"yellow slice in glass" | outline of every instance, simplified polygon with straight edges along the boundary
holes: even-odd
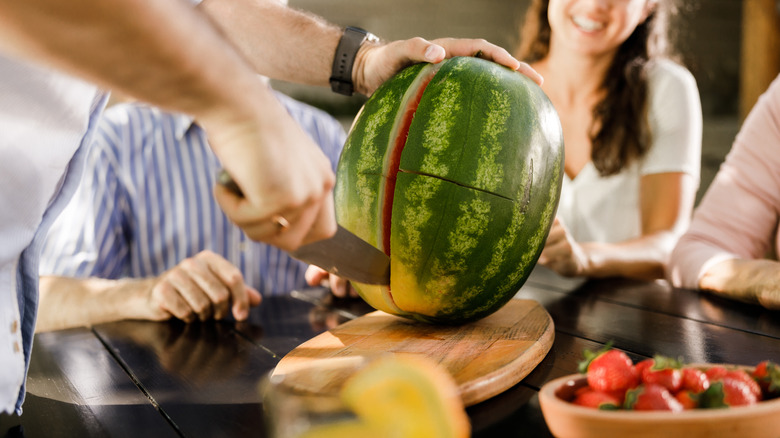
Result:
[[[465,438],[470,436],[470,424],[457,387],[452,377],[445,369],[429,359],[415,356],[403,355],[391,355],[373,361],[346,381],[341,393],[343,401],[360,419],[376,429],[383,431],[380,435],[385,436],[408,438]]]

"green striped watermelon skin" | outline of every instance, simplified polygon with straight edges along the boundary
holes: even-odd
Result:
[[[339,207],[336,212],[338,223],[378,248],[381,244],[381,226],[382,208],[381,199],[387,176],[387,154],[390,149],[391,131],[398,118],[401,106],[404,102],[404,96],[427,64],[417,64],[402,71],[378,89],[366,103],[356,117],[339,160],[335,193],[335,202]]]
[[[546,94],[527,77],[494,63],[475,58],[458,57],[436,65],[418,64],[401,72],[377,90],[358,115],[348,137],[338,168],[335,193],[337,222],[391,256],[391,287],[354,285],[362,297],[373,307],[399,316],[440,324],[460,324],[485,317],[502,307],[522,286],[539,257],[557,209],[563,170],[563,138],[559,119]],[[409,123],[407,104],[420,101]],[[404,147],[398,158],[396,148],[400,143]]]

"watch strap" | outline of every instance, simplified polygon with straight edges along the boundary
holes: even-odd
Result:
[[[353,67],[357,53],[362,43],[368,39],[371,40],[376,38],[372,34],[361,28],[349,26],[345,29],[339,42],[334,56],[330,81],[333,92],[349,96],[353,95],[354,89],[354,85],[352,81],[352,73]]]

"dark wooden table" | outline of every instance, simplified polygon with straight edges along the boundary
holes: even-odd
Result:
[[[265,433],[258,383],[287,352],[306,340],[340,323],[373,310],[361,302],[331,301],[324,290],[312,289],[281,297],[267,297],[246,322],[215,322],[188,324],[174,321],[162,323],[131,321],[40,334],[36,337],[28,380],[28,393],[22,417],[0,415],[0,435],[8,437],[263,437]],[[610,341],[637,361],[657,353],[683,357],[686,361],[755,364],[764,359],[780,361],[780,313],[687,290],[673,289],[663,282],[647,283],[616,279],[574,283],[537,272],[522,288],[517,297],[538,300],[552,316],[556,329],[554,345],[544,360],[523,381],[499,395],[468,409],[475,437],[550,436],[539,407],[537,392],[546,381],[575,372],[584,349],[597,349]]]

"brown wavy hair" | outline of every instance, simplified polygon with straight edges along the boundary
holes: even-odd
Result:
[[[594,105],[592,112],[593,118],[589,135],[592,145],[591,160],[601,176],[615,175],[635,160],[644,156],[651,144],[651,135],[647,114],[647,66],[652,59],[663,57],[677,59],[669,43],[668,24],[676,9],[673,0],[658,0],[655,8],[648,16],[620,46],[601,86],[606,96]],[[516,54],[519,59],[531,63],[545,58],[549,52],[551,30],[548,18],[549,0],[533,0],[526,13],[524,22],[520,28],[520,44]]]

